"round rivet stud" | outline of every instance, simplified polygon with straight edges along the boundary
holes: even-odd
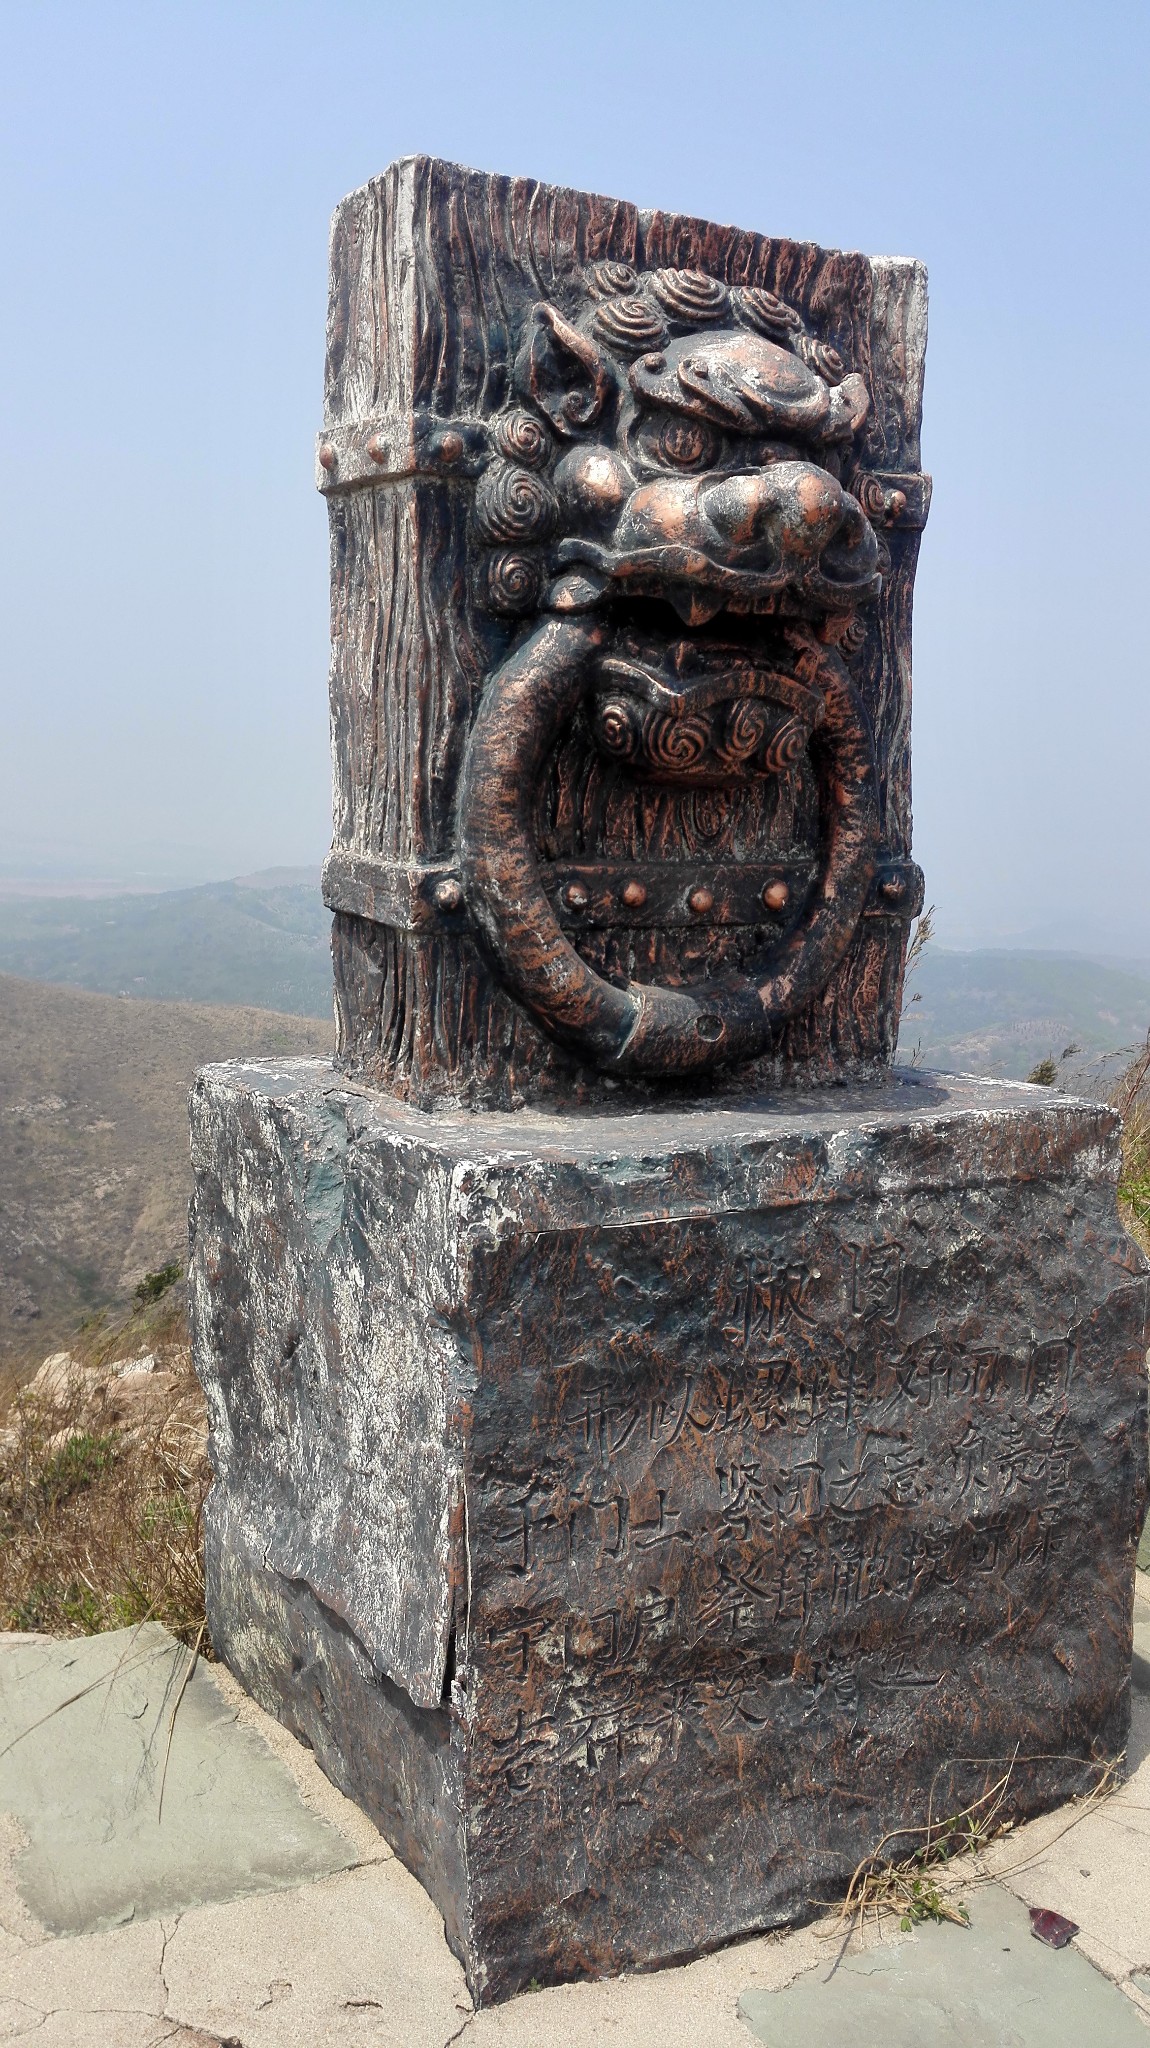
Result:
[[[581,882],[574,881],[565,886],[563,893],[565,902],[568,908],[575,911],[582,911],[586,909],[589,901],[589,895],[587,889]]]
[[[907,501],[905,493],[896,489],[886,493],[885,505],[884,509],[887,520],[893,522],[899,519],[906,510]]]
[[[647,900],[647,890],[644,884],[635,879],[631,879],[625,885],[622,891],[622,902],[628,909],[638,909],[643,907]]]
[[[700,885],[691,891],[688,897],[688,906],[695,915],[704,915],[712,909],[714,904],[714,896],[712,891],[705,886]]]
[[[464,453],[464,444],[462,436],[458,432],[449,431],[442,434],[438,441],[438,451],[441,458],[448,466],[458,462]]]
[[[788,884],[784,880],[778,879],[767,884],[762,891],[762,901],[767,908],[773,911],[782,911],[787,905],[790,893]]]
[[[652,354],[643,358],[641,365],[642,370],[649,375],[660,375],[666,367],[666,358],[659,354]]]
[[[446,877],[436,884],[433,894],[433,898],[436,908],[445,913],[455,912],[461,907],[463,900],[463,890],[458,880],[452,877]]]
[[[318,460],[324,471],[330,473],[335,470],[337,458],[335,449],[331,444],[325,442],[320,447],[318,453]]]
[[[898,901],[902,895],[902,883],[896,878],[892,877],[885,880],[881,886],[881,893],[889,901]]]
[[[710,367],[705,358],[694,359],[690,367],[697,379],[705,381],[710,377]]]
[[[367,453],[373,462],[381,464],[387,459],[387,449],[383,439],[379,434],[372,436],[367,443]]]

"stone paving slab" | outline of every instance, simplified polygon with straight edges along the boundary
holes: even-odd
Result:
[[[356,1850],[339,1832],[305,1806],[292,1776],[250,1729],[242,1727],[201,1659],[181,1695],[190,1654],[157,1624],[77,1640],[9,1640],[0,1659],[0,1809],[16,1818],[28,1840],[16,1863],[17,1887],[30,1913],[53,1934],[76,1934],[217,1899],[292,1885],[356,1861]]]
[[[1074,1947],[1055,1952],[1032,1937],[1027,1908],[998,1886],[986,1886],[970,1901],[971,1927],[927,1924],[897,1944],[847,1955],[838,1969],[813,1972],[782,1991],[752,1991],[742,1994],[738,2008],[755,2041],[772,2048],[942,2048],[1146,2048],[1147,2031],[1123,1992],[1100,1976]]]
[[[1123,1983],[1150,2020],[1150,1999],[1137,1980],[1150,1970],[1150,1698],[1136,1694],[1128,1758],[1129,1778],[1108,1797],[1094,1805],[1047,1814],[987,1851],[983,1865],[1026,1904],[1054,1909],[1079,1925],[1074,1947],[1102,1973]]]
[[[218,1834],[298,1824],[301,1812],[339,1856],[317,1873],[298,1865],[294,1877],[249,1862],[221,1877],[217,1851],[202,1828],[219,1881],[235,1887],[199,1905],[167,1907],[91,1933],[55,1936],[28,1909],[24,1868],[37,1814],[13,1821],[16,1747],[0,1759],[0,2043],[11,2048],[450,2048],[755,2048],[759,2009],[785,2019],[788,1985],[817,1999],[842,1941],[834,1916],[801,1930],[747,1940],[679,1968],[528,1993],[476,2016],[432,1903],[363,1816],[324,1779],[312,1754],[260,1711],[224,1669],[204,1671],[219,1720],[261,1760],[240,1802],[213,1806]],[[961,2012],[985,1973],[976,1960],[1003,1912],[1019,1915],[1026,1931],[999,1960],[1007,2011],[1021,1979],[1038,1968],[1042,1985],[1089,1984],[1094,2002],[1075,2036],[1051,2031],[1063,2015],[1043,2020],[1043,2048],[1073,2037],[1077,2048],[1120,2048],[1149,2040],[1150,1930],[1150,1696],[1136,1695],[1129,1779],[1106,1803],[1043,1817],[1002,1842],[980,1865],[954,1865],[951,1880],[975,1919],[970,1934],[951,1929],[854,1941],[835,1976],[853,1985],[852,2017],[872,1994],[913,1973],[937,1934],[945,2012]],[[37,1649],[68,1660],[91,1655],[96,1671],[121,1658],[123,1637],[64,1644],[0,1636],[0,1705],[10,1697],[12,1675]],[[94,1785],[86,1795],[90,1812],[113,1757],[133,1754],[110,1724],[140,1701],[120,1676],[84,1753]],[[1083,1926],[1072,1950],[1054,1955],[1032,1940],[1023,1907],[1005,1898],[1005,1892],[1067,1913]],[[912,2036],[919,2048],[961,2040],[962,2048],[1030,2048],[1025,2032],[945,2034],[932,2019]],[[806,2026],[802,2048],[851,2048],[840,2011],[822,2002]],[[141,1689],[158,1700],[180,1653],[158,1630],[151,1637],[157,1683]],[[885,2016],[862,2038],[870,2048],[898,2048],[900,2038]],[[1139,1616],[1150,1620],[1150,1586],[1140,1581]]]

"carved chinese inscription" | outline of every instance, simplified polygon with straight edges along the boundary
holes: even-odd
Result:
[[[950,1302],[938,1277],[967,1258],[973,1218],[967,1193],[951,1189],[899,1209],[880,1204],[826,1217],[811,1209],[535,1244],[487,1277],[482,1353],[538,1361],[517,1405],[518,1379],[489,1406],[477,1390],[472,1440],[480,1505],[471,1520],[472,1792],[496,1854],[513,1826],[560,1831],[554,1878],[623,1830],[654,1838],[672,1785],[710,1785],[709,1810],[742,1813],[769,1868],[810,1867],[803,1831],[813,1829],[829,1854],[828,1811],[877,1840],[890,1815],[890,1776],[921,1773],[958,1804],[978,1788],[964,1756],[1012,1754],[1010,1695],[981,1676],[1004,1628],[1035,1719],[1058,1718],[1068,1655],[1082,1683],[1093,1651],[1065,1649],[1065,1620],[1052,1597],[1100,1504],[1100,1446],[1118,1440],[1144,1333],[1140,1289],[1111,1302],[1105,1343],[1123,1372],[1099,1379],[1098,1316],[1079,1302],[1073,1246],[1057,1258],[1044,1302],[1005,1308],[972,1273]],[[613,1302],[608,1342],[588,1343],[596,1303]],[[1042,1197],[1014,1196],[1018,1228],[1036,1226]],[[534,1324],[537,1275],[546,1274],[547,1327]],[[1115,1504],[1134,1468],[1101,1483]],[[1000,1228],[998,1203],[973,1228]]]
[[[346,202],[333,237],[333,321],[319,478],[332,512],[337,833],[324,884],[333,908],[342,1056],[351,1068],[423,1100],[446,1094],[505,1104],[547,1093],[592,1100],[604,1085],[723,1075],[765,1060],[773,1076],[873,1070],[892,1056],[907,921],[921,905],[921,877],[909,858],[907,733],[910,585],[930,488],[916,466],[924,308],[922,272],[660,216],[417,160]]]

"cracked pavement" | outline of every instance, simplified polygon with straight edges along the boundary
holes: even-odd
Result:
[[[603,2048],[750,2048],[755,2038],[772,2041],[791,1983],[806,1997],[827,1979],[842,1938],[833,1919],[792,1933],[750,1939],[686,1966],[594,1984],[572,1984],[525,1995],[476,2015],[432,1903],[362,1814],[327,1783],[310,1753],[260,1711],[225,1672],[214,1666],[206,1676],[223,1710],[214,1719],[220,1739],[254,1741],[290,1780],[305,1845],[333,1831],[341,1867],[271,1875],[272,1889],[255,1889],[256,1872],[232,1869],[240,1894],[205,1897],[145,1911],[125,1899],[118,1923],[54,1935],[29,1908],[27,1874],[35,1816],[0,1816],[0,2044],[35,2043],[38,2048],[390,2048],[538,2048],[545,2039]],[[1099,1996],[1150,2030],[1150,1690],[1136,1695],[1130,1778],[1100,1805],[1046,1816],[992,1848],[978,1868],[967,1858],[948,1878],[978,1923],[980,1894],[990,1907],[1000,1884],[1025,1903],[1052,1907],[1080,1923],[1076,1949],[1096,1970]],[[738,2010],[742,1995],[780,1991],[780,2003],[750,1999],[747,2010],[767,2014],[769,2031],[752,2032]],[[967,1970],[962,1930],[930,1930],[952,1953],[956,1985]],[[0,1686],[14,1646],[28,1648],[29,1638],[0,1637]],[[1140,1629],[1150,1631],[1150,1580],[1141,1580]],[[1044,1950],[1056,2006],[1060,1957]],[[818,2004],[809,2048],[837,2037],[817,2026]],[[10,1803],[5,1763],[0,1758],[0,1807]],[[164,1885],[155,1861],[148,1881],[154,1895]],[[189,1890],[185,1854],[175,1889]],[[1101,2007],[1099,2041],[1109,2037]],[[90,1908],[108,1904],[85,1891]],[[202,1763],[189,1784],[204,1782]]]

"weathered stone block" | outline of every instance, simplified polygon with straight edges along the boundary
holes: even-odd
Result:
[[[1117,1135],[1110,1112],[1022,1086],[903,1072],[873,1087],[620,1113],[424,1114],[355,1087],[322,1061],[209,1067],[193,1091],[195,1347],[211,1410],[216,1481],[207,1512],[209,1607],[215,1646],[257,1698],[311,1744],[331,1777],[370,1811],[436,1900],[479,2001],[526,1984],[662,1961],[808,1914],[883,1836],[955,1807],[1010,1767],[1009,1805],[1028,1813],[1091,1783],[1098,1760],[1121,1752],[1127,1728],[1133,1555],[1146,1486],[1146,1269],[1116,1217]]]

